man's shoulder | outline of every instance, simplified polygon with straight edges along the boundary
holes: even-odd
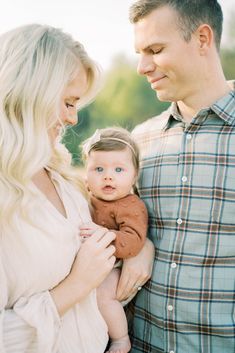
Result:
[[[154,130],[162,130],[166,125],[168,121],[170,114],[170,110],[168,107],[168,109],[164,111],[160,114],[149,119],[142,123],[138,125],[133,129],[132,134],[136,135],[148,133]]]

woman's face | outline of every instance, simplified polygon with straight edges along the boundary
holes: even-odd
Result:
[[[78,121],[77,110],[77,104],[79,100],[85,93],[87,89],[88,82],[87,81],[87,75],[83,65],[79,62],[79,68],[77,76],[66,86],[63,92],[60,105],[60,109],[59,116],[60,120],[58,120],[54,127],[50,129],[49,134],[52,142],[54,142],[58,136],[60,131],[63,126],[71,125],[75,125]]]

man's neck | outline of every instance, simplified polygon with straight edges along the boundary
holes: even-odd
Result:
[[[232,89],[230,84],[223,78],[216,80],[209,82],[205,82],[198,90],[198,94],[196,94],[187,99],[177,102],[178,107],[179,111],[183,118],[183,120],[189,123],[198,113],[202,109],[208,108],[219,99],[229,93]]]

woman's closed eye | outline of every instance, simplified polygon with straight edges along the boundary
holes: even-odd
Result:
[[[76,106],[74,105],[69,103],[65,103],[66,107],[69,108],[74,108]]]

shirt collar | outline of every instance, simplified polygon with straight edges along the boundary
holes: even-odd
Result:
[[[217,116],[223,120],[226,124],[231,125],[235,124],[235,91],[230,91],[230,92],[215,102],[212,106],[205,109],[202,109],[201,112],[206,110],[210,110],[214,112]],[[170,126],[172,119],[179,122],[183,122],[182,116],[180,115],[177,104],[176,102],[173,102],[170,106],[166,112],[168,115],[165,126],[162,129],[167,130]]]
[[[213,111],[223,120],[229,125],[234,125],[235,123],[235,93],[234,91],[230,91],[228,94],[218,100],[211,106],[211,110]]]
[[[167,117],[165,125],[163,126],[163,130],[167,130],[170,126],[171,121],[174,120],[181,122],[183,121],[182,117],[179,112],[178,108],[177,103],[173,102],[167,110],[166,112],[168,116]]]

